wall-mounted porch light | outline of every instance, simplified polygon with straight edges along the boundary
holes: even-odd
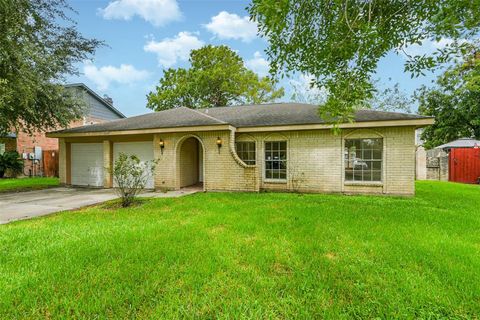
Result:
[[[162,155],[163,153],[163,149],[164,151],[165,144],[163,140],[164,139],[160,139],[159,144],[161,151]]]
[[[218,149],[219,153],[220,151],[221,146],[222,148],[222,139],[219,137],[218,136],[216,142]]]

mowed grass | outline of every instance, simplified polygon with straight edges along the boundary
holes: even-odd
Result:
[[[440,182],[418,182],[416,198],[369,196],[224,193],[202,193],[175,199],[153,199],[136,208],[116,210],[98,207],[0,226],[0,319],[26,318],[142,319],[201,318],[245,319],[249,318],[290,319],[331,318],[479,318],[480,311],[480,187]]]
[[[34,190],[42,189],[52,187],[59,186],[59,179],[52,177],[34,177],[32,178],[10,178],[0,179],[0,193],[5,192],[16,192]]]

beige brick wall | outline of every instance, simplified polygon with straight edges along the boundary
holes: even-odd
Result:
[[[231,146],[233,140],[230,131],[218,131],[214,132],[197,132],[193,134],[185,133],[181,133],[159,134],[155,135],[154,150],[154,155],[158,162],[155,171],[155,188],[176,189],[181,188],[181,181],[180,170],[176,170],[181,167],[181,147],[183,143],[192,137],[199,141],[199,147],[203,153],[203,171],[204,189],[211,191],[219,191],[223,190],[234,191],[258,191],[258,169],[254,167],[244,167],[232,154]],[[216,142],[218,136],[222,141],[222,146],[218,148]],[[161,139],[165,143],[162,151],[159,143]]]
[[[198,139],[203,158],[204,189],[208,191],[258,191],[262,189],[271,190],[311,192],[376,193],[408,195],[414,194],[415,160],[414,127],[389,127],[385,128],[343,130],[338,134],[334,134],[331,130],[287,131],[280,133],[251,133],[233,134],[230,130],[187,133],[173,133],[157,134],[153,135],[154,156],[157,161],[155,172],[155,188],[160,189],[178,189],[183,185],[179,169],[187,163],[182,163],[181,146],[185,143],[189,143],[189,138]],[[343,147],[345,138],[371,138],[374,137],[384,138],[382,183],[344,183]],[[287,180],[280,183],[264,180],[264,141],[287,141]],[[234,139],[256,141],[257,162],[256,166],[247,166],[238,157],[234,151]],[[66,161],[61,150],[60,157],[60,168],[61,180],[66,171],[62,161]],[[117,141],[132,138],[116,136],[111,138]],[[218,148],[216,142],[219,137],[222,141],[222,146]],[[164,149],[159,148],[161,139],[164,144]],[[60,150],[65,145],[60,140]]]
[[[260,188],[268,190],[281,190],[311,192],[377,193],[408,195],[414,194],[415,160],[414,127],[390,127],[387,128],[344,130],[339,134],[335,134],[330,130],[300,131],[292,131],[272,134],[264,133],[254,133],[237,135],[237,140],[252,140],[256,141],[257,163],[261,177]],[[375,137],[383,138],[384,144],[384,153],[382,183],[344,183],[343,151],[344,139],[351,138],[373,138]],[[280,183],[270,183],[264,179],[264,149],[265,141],[287,141],[288,156],[287,165],[287,181]]]

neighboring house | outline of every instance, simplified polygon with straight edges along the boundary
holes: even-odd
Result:
[[[143,161],[156,159],[157,163],[155,172],[148,182],[148,187],[159,189],[178,189],[192,185],[201,185],[204,191],[255,191],[266,190],[318,192],[368,193],[410,195],[414,194],[415,166],[415,129],[432,124],[434,118],[416,115],[368,110],[356,111],[355,122],[339,124],[340,132],[335,134],[331,125],[322,120],[315,105],[291,103],[273,104],[225,107],[194,110],[182,107],[105,123],[53,132],[48,135],[60,139],[60,180],[67,185],[79,185],[109,188],[113,186],[111,168],[120,153],[135,154]]]
[[[478,140],[470,138],[461,138],[456,140],[455,140],[442,145],[436,147],[435,149],[441,149],[445,151],[445,152],[449,152],[451,149],[458,148],[480,148],[480,140]]]
[[[21,154],[24,161],[24,175],[43,175],[43,153],[46,151],[54,151],[58,150],[58,139],[46,137],[45,132],[37,132],[30,134],[20,131],[18,132],[13,132],[4,137],[0,137],[0,153],[7,151],[16,151]],[[83,93],[87,106],[87,111],[85,116],[81,119],[72,122],[69,126],[70,128],[92,124],[101,123],[126,117],[113,106],[113,100],[107,97],[102,98],[83,83],[74,84],[66,85],[69,90],[77,90]]]

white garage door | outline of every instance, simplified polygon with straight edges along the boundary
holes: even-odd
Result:
[[[146,142],[123,142],[115,143],[113,148],[114,152],[114,164],[118,157],[121,152],[128,155],[136,155],[142,162],[149,161],[153,161],[154,157],[153,152],[153,141],[148,141]],[[154,188],[154,179],[153,174],[149,173],[149,177],[146,186],[149,190]]]
[[[71,143],[71,185],[102,187],[103,185],[104,174],[103,155],[103,143]]]

